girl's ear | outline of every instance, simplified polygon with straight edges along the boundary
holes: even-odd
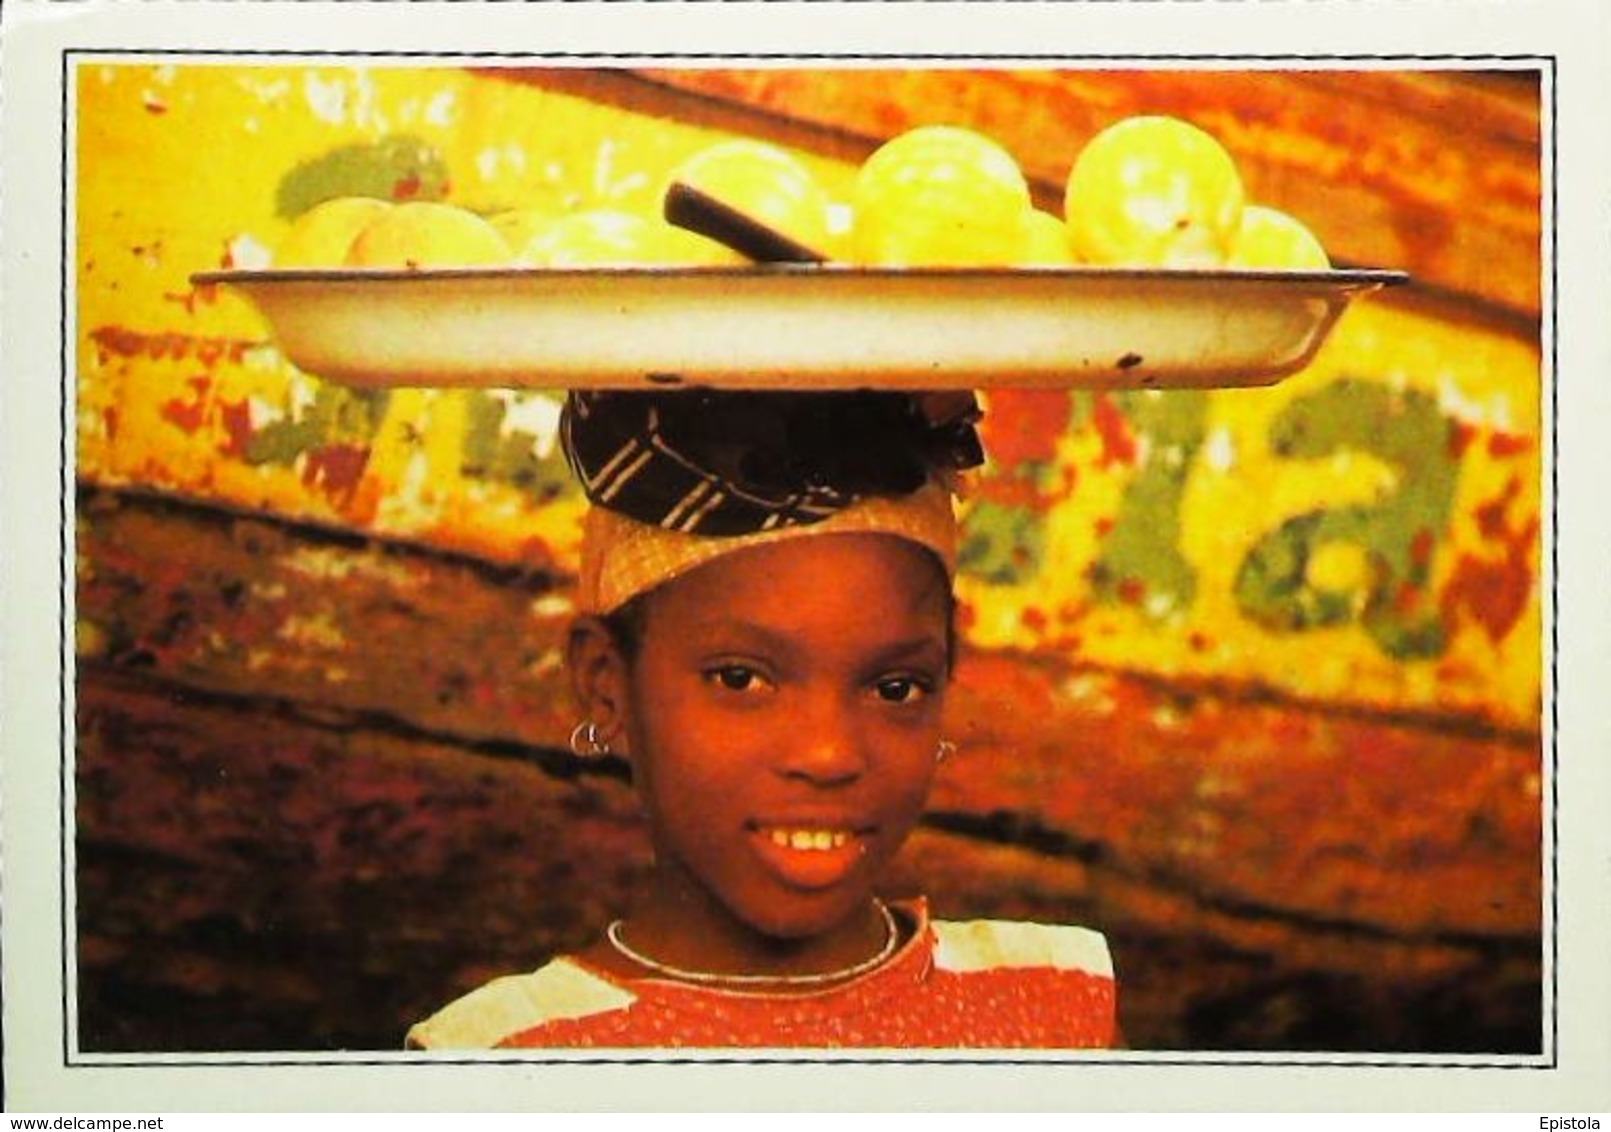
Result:
[[[618,753],[626,754],[627,724],[630,712],[630,680],[629,665],[613,634],[605,623],[596,617],[580,617],[572,626],[567,640],[567,665],[576,699],[584,720],[595,725],[598,738],[606,742]]]

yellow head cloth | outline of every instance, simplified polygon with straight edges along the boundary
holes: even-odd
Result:
[[[903,497],[865,496],[818,522],[783,526],[747,535],[720,537],[695,535],[643,523],[601,507],[591,507],[584,517],[577,605],[580,612],[601,615],[612,613],[633,598],[717,558],[744,549],[791,539],[851,533],[885,533],[916,543],[935,553],[951,577],[955,575],[958,535],[950,488],[932,479],[918,491]]]

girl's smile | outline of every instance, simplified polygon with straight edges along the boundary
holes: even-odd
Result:
[[[655,873],[624,929],[636,944],[667,962],[716,970],[811,971],[843,966],[877,950],[883,929],[872,899],[876,879],[920,816],[932,778],[949,664],[950,592],[944,572],[927,550],[882,533],[796,538],[749,548],[714,560],[648,595],[632,657],[584,630],[576,667],[593,693],[594,717],[607,720],[630,758],[656,850]]]
[[[837,819],[829,818],[815,824],[755,822],[749,826],[753,833],[754,849],[765,867],[773,871],[784,884],[806,890],[828,888],[844,880],[860,863],[866,852],[867,840],[876,828],[832,824]]]

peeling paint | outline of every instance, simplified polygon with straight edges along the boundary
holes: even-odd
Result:
[[[1352,307],[1311,369],[1267,390],[1207,394],[1197,423],[1171,433],[1177,395],[991,390],[983,426],[990,463],[969,487],[960,591],[970,642],[1157,673],[1250,682],[1324,699],[1499,717],[1521,725],[1536,717],[1539,466],[1537,338],[1395,307],[1389,297]],[[452,68],[114,66],[80,71],[80,165],[108,172],[80,185],[79,459],[86,480],[137,484],[407,537],[567,574],[573,570],[579,500],[553,449],[552,400],[545,394],[445,392],[428,407],[407,409],[333,390],[288,366],[252,310],[227,290],[192,291],[188,273],[207,266],[257,264],[295,214],[325,194],[440,197],[473,208],[594,206],[608,193],[635,209],[674,164],[724,131]],[[1310,427],[1380,407],[1383,419],[1309,455],[1277,436],[1284,413],[1308,414]],[[184,160],[209,135],[252,150],[225,173]],[[1267,591],[1248,608],[1244,563],[1290,569],[1286,597]],[[853,171],[847,162],[804,155],[841,197]],[[1409,435],[1416,416],[1442,419],[1442,432]],[[1341,396],[1323,391],[1344,380],[1378,391]],[[142,91],[167,100],[169,114],[146,113]],[[1509,474],[1525,486],[1499,509]],[[1328,664],[1304,662],[1319,647]]]

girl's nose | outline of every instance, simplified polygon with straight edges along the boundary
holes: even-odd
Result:
[[[787,734],[780,743],[779,771],[787,776],[807,779],[819,785],[835,785],[854,781],[866,771],[867,762],[863,738],[854,716],[854,707],[835,693],[812,696],[810,705],[792,717]]]

